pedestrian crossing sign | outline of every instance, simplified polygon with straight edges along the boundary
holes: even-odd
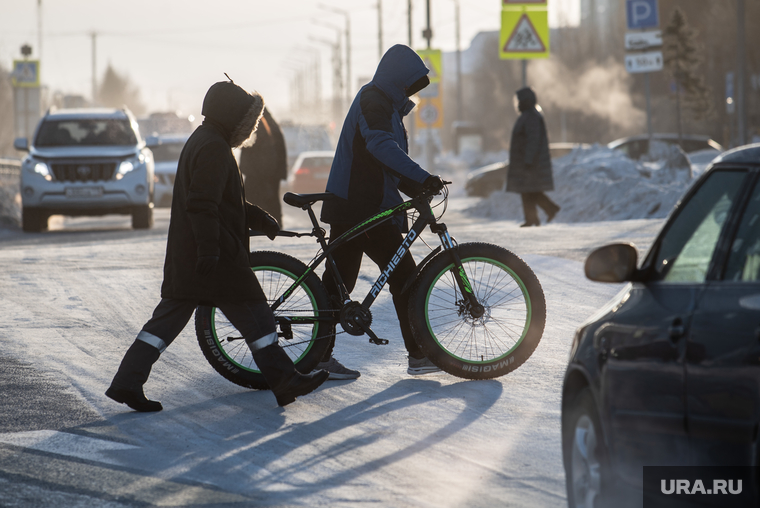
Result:
[[[14,60],[13,65],[13,70],[11,74],[11,82],[13,87],[28,88],[35,88],[40,86],[39,65],[39,60]]]
[[[524,6],[520,8],[505,8],[502,12],[502,25],[500,35],[500,51],[499,55],[501,59],[526,59],[549,58],[549,39],[548,12],[546,8]]]
[[[417,52],[420,57],[429,71],[428,77],[433,84],[441,82],[442,70],[442,61],[441,50],[435,49],[427,49],[425,50],[420,50]]]

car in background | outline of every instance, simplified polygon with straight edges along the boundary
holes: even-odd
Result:
[[[465,190],[468,196],[488,197],[493,192],[497,190],[504,190],[508,165],[508,162],[498,162],[480,168],[469,173],[467,179],[465,186]],[[583,143],[573,143],[559,142],[549,144],[551,157],[554,159],[564,156],[579,148],[589,148],[590,145]]]
[[[298,124],[288,121],[282,121],[279,125],[284,137],[287,151],[287,163],[289,168],[293,167],[298,156],[303,152],[316,151],[323,151],[334,150],[335,145],[332,140],[330,134],[331,130],[327,126],[321,125]]]
[[[679,144],[679,138],[678,134],[670,133],[656,133],[652,135],[652,140],[658,141],[663,143],[679,145],[687,155],[691,153],[706,150],[710,150],[714,151],[716,155],[724,150],[722,146],[708,136],[700,135],[683,134]],[[621,138],[607,144],[608,148],[622,152],[631,159],[638,160],[650,152],[649,140],[649,136],[645,134]]]
[[[180,155],[189,135],[185,134],[179,135],[166,135],[146,138],[147,147],[152,151],[155,166],[154,175],[154,198],[155,206],[160,207],[170,207],[172,199],[174,183],[175,179]]]
[[[301,153],[296,159],[294,163],[287,182],[288,189],[292,192],[297,193],[313,193],[324,192],[334,157],[334,151],[307,151]]]
[[[586,258],[585,275],[594,282],[627,283],[620,293],[576,330],[562,389],[562,444],[569,507],[617,505],[617,496],[642,499],[657,498],[660,486],[643,490],[644,466],[760,466],[760,284],[760,143],[725,152],[717,158],[677,204],[639,267],[637,249],[632,244],[618,243],[598,248]],[[745,482],[745,491],[756,497],[757,481]],[[741,506],[758,506],[757,499]]]
[[[132,227],[136,229],[150,228],[153,223],[154,164],[152,154],[141,137],[136,119],[128,109],[91,108],[51,110],[39,121],[30,144],[27,138],[17,138],[14,142],[15,149],[29,152],[22,162],[20,181],[22,204],[22,229],[28,232],[38,232],[47,228],[49,216],[56,214],[71,216],[117,214],[129,214],[132,218]]]

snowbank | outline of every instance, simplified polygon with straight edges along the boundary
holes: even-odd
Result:
[[[603,146],[595,145],[590,148],[579,148],[564,156],[553,161],[555,190],[547,194],[563,208],[554,220],[563,223],[650,218],[665,218],[693,181],[688,163],[680,153],[665,153],[656,162],[644,162],[631,160],[622,153]],[[495,192],[488,198],[483,199],[465,211],[468,215],[498,219],[524,220],[520,194]]]

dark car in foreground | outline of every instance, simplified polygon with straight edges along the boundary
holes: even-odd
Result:
[[[503,190],[505,185],[508,162],[498,162],[477,169],[469,173],[467,179],[465,187],[467,195],[472,196],[488,197],[493,192],[497,190]],[[550,143],[550,154],[553,159],[561,157],[568,154],[574,150],[580,148],[587,148],[591,145],[580,143],[567,143],[560,142],[556,143]]]
[[[569,507],[620,506],[619,495],[629,489],[640,503],[651,491],[642,491],[644,466],[760,466],[758,438],[760,412],[760,143],[729,151],[717,158],[677,205],[639,267],[636,247],[623,243],[604,246],[591,253],[585,263],[586,276],[593,281],[629,284],[610,302],[576,331],[562,391],[562,443]],[[756,495],[757,482],[745,482],[744,495]],[[701,500],[719,504],[726,498],[708,496]]]

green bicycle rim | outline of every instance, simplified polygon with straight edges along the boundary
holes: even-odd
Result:
[[[253,373],[260,373],[260,370],[248,368],[242,365],[228,355],[226,350],[222,346],[216,333],[215,318],[216,307],[211,307],[211,328],[215,342],[216,342],[222,355],[229,361],[243,370]],[[293,278],[294,281],[298,279],[295,275],[288,271],[279,268],[267,266],[255,267],[259,270],[252,269],[253,272],[267,270],[283,274]],[[317,333],[316,323],[312,334],[312,339],[304,351],[297,358],[293,360],[294,364],[299,362],[310,350]],[[300,286],[307,294],[314,310],[318,310],[314,306],[314,296],[304,282]]]
[[[445,269],[441,270],[428,290],[425,299],[425,318],[429,333],[442,350],[447,352],[451,357],[464,362],[472,364],[487,364],[501,360],[514,352],[518,348],[525,338],[529,330],[532,317],[532,305],[527,288],[521,278],[509,267],[491,258],[477,257],[472,257],[461,260],[463,265],[468,262],[475,261],[479,261],[500,267],[510,274],[513,280],[517,282],[525,299],[527,311],[526,323],[521,335],[514,346],[500,356],[487,360],[480,361],[462,358],[449,352],[449,350],[439,342],[438,338],[432,329],[427,310],[429,307],[430,296],[436,283],[440,280],[443,275],[454,267],[453,263],[449,264]]]

